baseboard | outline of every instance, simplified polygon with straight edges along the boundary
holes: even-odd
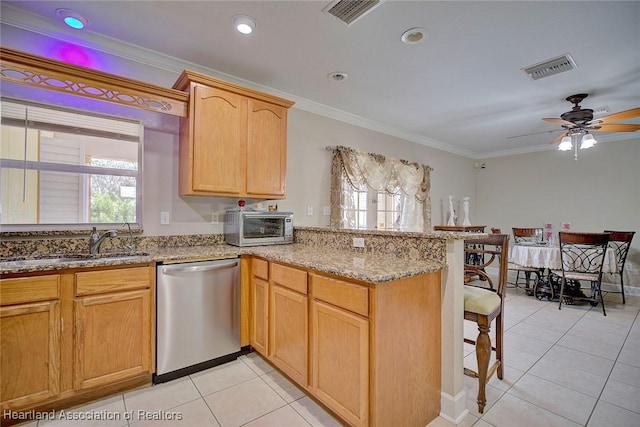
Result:
[[[469,411],[466,407],[466,391],[462,389],[455,397],[445,392],[441,392],[441,410],[439,416],[456,425],[460,424],[469,413]]]

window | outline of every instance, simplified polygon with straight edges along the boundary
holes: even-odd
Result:
[[[343,208],[343,214],[347,223],[352,225],[348,228],[367,229],[400,230],[401,226],[402,201],[405,197],[401,194],[393,194],[379,193],[371,190],[361,191],[351,188],[346,188],[344,198],[353,201],[346,204]]]
[[[136,121],[2,98],[2,141],[0,149],[0,196],[1,202],[0,221],[4,229],[42,229],[60,226],[91,224],[116,224],[126,222],[141,225],[142,199],[142,124]]]
[[[335,147],[333,156],[331,194],[331,226],[338,228],[379,229],[422,232],[430,229],[430,209],[429,192],[431,167],[416,163],[390,158],[376,154],[364,153],[345,147]]]

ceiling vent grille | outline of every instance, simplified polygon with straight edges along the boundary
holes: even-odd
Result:
[[[330,3],[323,11],[333,16],[348,26],[349,26],[378,6],[384,2],[384,0],[337,0]]]
[[[577,65],[569,53],[563,55],[522,69],[533,81],[554,75],[577,68]]]

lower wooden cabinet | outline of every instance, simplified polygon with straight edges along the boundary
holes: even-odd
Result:
[[[112,393],[121,385],[131,386],[150,382],[154,366],[155,311],[153,302],[155,298],[155,264],[141,266],[76,270],[0,278],[0,324],[1,346],[0,358],[1,410],[26,411],[33,409],[45,410],[72,405],[89,397],[94,398]]]
[[[291,290],[285,287],[272,283],[271,290],[270,314],[269,356],[273,363],[299,384],[305,387],[308,383],[308,305],[307,296]]]
[[[368,425],[369,405],[369,323],[368,319],[327,303],[314,299],[312,303],[312,342],[311,347],[313,351],[312,368],[312,389],[315,396],[352,425],[359,426]]]
[[[118,292],[100,296],[80,298],[75,301],[75,322],[76,332],[74,350],[74,388],[80,390],[108,384],[131,377],[151,372],[151,306],[150,289],[130,292]]]
[[[58,395],[60,388],[60,319],[59,300],[25,304],[0,308],[1,349],[0,362],[2,410],[18,408],[36,404]]]
[[[441,302],[440,271],[378,284],[358,282],[254,257],[248,257],[251,261],[250,288],[252,332],[250,342],[254,348],[285,374],[351,426],[425,426],[440,413],[441,355]],[[264,329],[266,324],[269,332],[265,342]]]

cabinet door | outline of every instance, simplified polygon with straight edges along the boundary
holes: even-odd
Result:
[[[287,108],[255,100],[249,100],[247,152],[247,165],[246,192],[250,195],[262,195],[285,196],[286,152]]]
[[[250,341],[254,349],[263,355],[267,356],[268,321],[269,285],[267,281],[253,275],[251,290],[251,322]]]
[[[269,356],[272,362],[293,379],[304,387],[308,385],[308,303],[307,296],[272,283],[271,293],[270,334]]]
[[[31,405],[47,399],[59,393],[60,377],[60,309],[57,300],[39,303],[2,307],[0,311],[0,330],[1,342],[0,361],[2,410]]]
[[[246,116],[247,101],[244,97],[218,89],[204,86],[196,86],[194,92],[193,145],[191,166],[193,192],[201,192],[239,194],[242,190],[244,157],[246,148],[246,131],[247,127]]]
[[[147,373],[152,372],[151,353],[151,290],[136,291],[110,294],[101,296],[79,298],[75,300],[75,324],[74,371],[74,389],[83,389],[105,384]]]
[[[369,325],[368,320],[347,311],[318,300],[312,299],[312,388],[316,397],[355,427],[368,425],[369,401]]]

